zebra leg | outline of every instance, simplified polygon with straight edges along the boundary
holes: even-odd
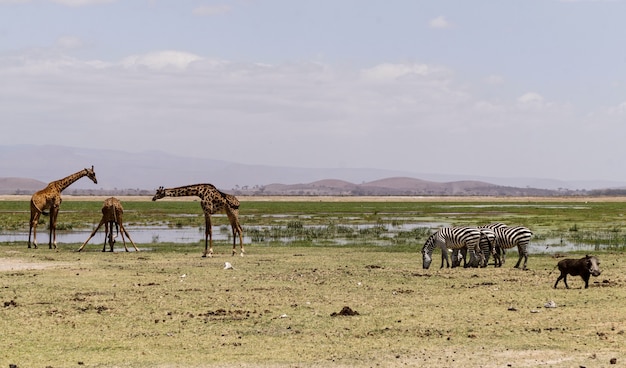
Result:
[[[445,259],[446,267],[446,268],[450,268],[450,265],[448,256],[447,252],[447,248],[444,248],[441,250],[442,254],[441,267],[439,268],[443,268],[444,262]],[[452,262],[453,268],[454,266],[454,256],[453,254]]]
[[[519,268],[519,267],[523,257],[524,259],[524,261],[522,269],[526,269],[527,262],[528,256],[526,247],[518,246],[519,257],[517,262],[515,266],[515,268]]]
[[[475,250],[475,255],[477,259],[476,260],[477,264],[473,265],[473,267],[483,267],[486,265],[485,260],[485,258],[479,244],[477,244]]]
[[[482,262],[480,266],[482,268],[487,267],[489,256],[489,249],[484,250],[486,249],[480,248],[481,259]]]
[[[503,250],[501,246],[497,246],[495,250],[494,257],[494,266],[496,267],[500,267],[503,265],[503,261],[502,259],[504,251]]]
[[[467,251],[467,247],[462,247],[464,248],[456,249],[453,251],[453,255],[456,254],[457,258],[453,263],[453,267],[460,267],[461,265],[461,258],[463,261],[463,266],[465,269],[468,265],[467,256],[468,252]]]
[[[451,262],[452,264],[452,268],[454,268],[460,266],[459,251],[459,249],[454,249],[452,252],[452,258]],[[461,257],[464,257],[462,253],[461,252]]]
[[[484,263],[482,267],[484,268],[488,266],[488,264],[490,257],[490,251],[488,250],[484,251],[483,252]]]

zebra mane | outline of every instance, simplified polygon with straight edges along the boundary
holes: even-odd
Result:
[[[427,251],[431,253],[434,249],[435,247],[435,243],[434,239],[437,234],[437,232],[435,232],[429,236],[424,244],[423,248],[422,249],[422,253],[424,253]]]

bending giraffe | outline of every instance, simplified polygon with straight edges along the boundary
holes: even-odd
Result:
[[[240,247],[240,255],[244,256],[244,249],[242,237],[242,228],[239,222],[239,201],[235,196],[219,191],[216,187],[211,184],[198,184],[173,188],[165,188],[162,186],[157,189],[156,193],[152,199],[154,201],[166,197],[197,196],[201,199],[201,206],[204,213],[205,221],[205,249],[202,257],[212,256],[213,250],[211,215],[223,211],[225,212],[229,220],[232,229],[233,237],[233,244],[232,255],[236,254],[236,238],[239,237]]]
[[[49,238],[49,248],[57,248],[56,237],[56,226],[59,209],[62,201],[61,192],[80,178],[86,176],[97,184],[96,174],[92,165],[91,169],[87,168],[68,176],[62,179],[51,182],[43,189],[33,194],[31,198],[30,205],[31,215],[30,213],[29,231],[28,248],[31,248],[31,231],[33,236],[33,246],[37,249],[36,231],[37,225],[41,214],[49,214],[43,211],[49,210],[50,221],[49,226],[50,237]]]
[[[102,211],[102,217],[97,227],[94,229],[89,237],[77,251],[80,252],[88,242],[96,233],[103,224],[105,225],[105,241],[103,247],[102,252],[106,251],[107,240],[110,247],[110,251],[113,252],[113,248],[116,236],[113,235],[114,225],[117,229],[118,233],[121,233],[122,238],[125,250],[129,251],[126,245],[124,235],[126,235],[136,251],[138,251],[138,249],[123,225],[123,208],[121,203],[116,197],[110,197],[104,201],[101,211]]]

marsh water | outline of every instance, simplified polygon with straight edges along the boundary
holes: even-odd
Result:
[[[416,234],[425,234],[445,224],[420,222],[418,223],[388,224],[334,224],[330,226],[297,226],[293,229],[294,225],[262,226],[244,226],[244,244],[264,244],[269,245],[277,243],[284,245],[295,242],[310,241],[313,245],[317,243],[338,246],[354,244],[363,244],[383,246],[392,246],[402,239],[402,243],[415,246],[416,252],[421,249],[423,236],[416,236]],[[163,225],[161,226],[126,226],[126,229],[135,243],[139,246],[162,243],[190,244],[204,242],[204,228],[196,227],[174,227]],[[562,239],[553,238],[549,239],[533,239],[529,246],[529,254],[556,253],[572,251],[592,251],[610,247],[610,244],[592,244],[576,243]],[[87,240],[93,229],[81,229],[83,230],[57,231],[57,244],[79,244]],[[27,242],[28,232],[0,232],[0,243],[12,243]],[[213,239],[217,242],[232,242],[232,234],[229,226],[213,226]],[[105,239],[103,226],[89,242],[87,246],[103,246]],[[40,228],[38,232],[38,242],[40,246],[48,243],[48,229]],[[117,248],[121,247],[121,234],[117,239]],[[131,246],[127,239],[127,245]]]

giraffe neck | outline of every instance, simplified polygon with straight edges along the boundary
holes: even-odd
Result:
[[[58,190],[58,192],[61,192],[71,185],[73,183],[82,177],[87,175],[87,170],[84,169],[80,171],[70,175],[62,179],[50,183],[50,185]]]

